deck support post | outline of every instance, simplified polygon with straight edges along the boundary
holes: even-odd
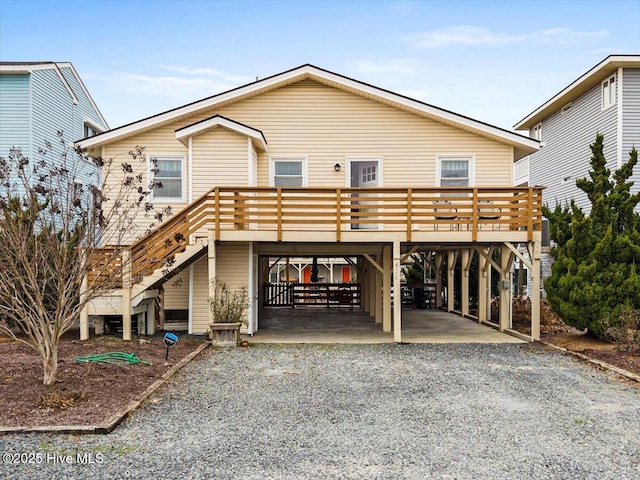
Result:
[[[478,255],[479,268],[478,269],[478,305],[477,318],[479,323],[487,321],[487,300],[489,296],[488,289],[490,290],[490,276],[488,276],[488,272],[490,272],[490,265],[487,260],[483,255]]]
[[[457,254],[457,251],[448,251],[447,254],[447,311],[451,312],[455,310],[455,270]]]
[[[440,308],[442,305],[442,272],[443,256],[442,252],[436,252],[436,302],[436,308]]]
[[[123,270],[122,279],[122,325],[123,331],[122,330],[123,340],[131,340],[132,333],[131,298],[131,251],[125,248],[122,252],[122,266]]]
[[[89,340],[89,326],[88,305],[85,304],[80,313],[80,340]],[[86,291],[87,285],[87,276],[85,275],[82,282],[81,286],[82,292]],[[84,298],[84,292],[81,297]]]
[[[216,243],[214,237],[214,232],[210,230],[208,233],[208,243],[207,247],[208,249],[207,256],[208,278],[209,286],[208,284],[209,297],[212,297],[214,295],[215,291],[213,283],[217,276],[216,267]],[[209,311],[209,323],[213,323],[213,314],[210,308]],[[287,260],[287,267],[288,265],[288,258]],[[287,273],[288,276],[288,270]]]
[[[402,324],[401,313],[402,303],[401,280],[400,276],[401,272],[401,254],[400,241],[396,240],[393,243],[393,280],[394,288],[393,321],[394,342],[398,343],[402,343]]]
[[[370,317],[375,319],[376,309],[376,297],[377,299],[376,290],[376,286],[377,270],[374,265],[370,261],[369,265],[368,284],[369,282],[368,291],[369,299],[368,297],[369,313]]]
[[[368,287],[369,285],[367,275],[368,277],[368,270],[362,257],[358,257],[357,264],[358,265],[357,272],[357,278],[358,282],[361,286],[361,292],[360,301],[361,307],[365,313],[368,313]]]
[[[462,316],[469,316],[469,273],[473,256],[473,250],[465,249],[461,253],[461,268],[462,272],[461,279],[461,312]]]
[[[391,292],[392,270],[391,245],[384,245],[383,250],[383,286],[382,290],[383,310],[383,332],[391,332]],[[396,299],[397,297],[397,291],[396,293]]]
[[[511,305],[512,300],[510,274],[511,266],[513,255],[509,249],[504,245],[500,247],[500,253],[501,261],[500,265],[499,302],[499,331],[503,331],[512,327],[511,310],[512,312]]]
[[[540,309],[541,283],[541,233],[536,231],[537,232],[533,232],[534,241],[529,243],[528,247],[531,260],[533,264],[532,279],[531,310],[531,334],[532,340],[540,340],[540,333],[541,313]]]
[[[382,292],[383,288],[383,274],[380,270],[376,269],[376,273],[375,280],[376,278],[375,289],[375,322],[383,324],[383,296]],[[382,263],[383,257],[382,255],[376,255],[376,261],[379,265]]]

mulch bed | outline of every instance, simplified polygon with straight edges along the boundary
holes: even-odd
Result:
[[[72,425],[96,425],[102,423],[138,397],[175,364],[199,347],[205,341],[200,337],[181,336],[178,343],[170,349],[169,365],[165,365],[166,350],[161,335],[128,341],[112,336],[96,336],[87,341],[80,341],[78,331],[70,331],[61,340],[59,351],[59,362],[56,384],[51,386],[42,386],[42,368],[40,358],[36,352],[25,345],[6,337],[0,337],[0,399],[0,427]],[[115,365],[100,363],[78,363],[76,357],[114,351],[135,353],[137,357],[152,364]]]

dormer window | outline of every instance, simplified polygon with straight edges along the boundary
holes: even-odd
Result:
[[[542,127],[541,123],[539,123],[532,128],[532,138],[536,140],[541,141],[542,137]]]
[[[84,122],[83,131],[83,138],[88,138],[96,135],[100,133],[95,126],[88,122]]]
[[[602,110],[606,109],[616,103],[616,75],[614,74],[602,82]]]

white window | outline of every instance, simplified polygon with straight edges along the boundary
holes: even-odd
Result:
[[[172,200],[184,201],[186,188],[185,181],[185,159],[181,156],[152,156],[150,159],[150,176],[153,180],[154,185],[153,190],[153,198],[161,201]]]
[[[376,164],[371,166],[367,166],[362,169],[361,174],[361,180],[360,185],[369,183],[369,184],[377,181],[377,173]]]
[[[474,157],[471,155],[441,155],[437,157],[437,165],[438,185],[442,187],[469,187],[474,185]]]
[[[541,123],[539,123],[532,128],[532,138],[536,140],[541,141],[542,137],[542,127]]]
[[[279,187],[302,187],[306,186],[306,157],[279,157],[270,159],[270,182],[272,186]]]
[[[612,76],[606,79],[602,84],[602,108],[605,109],[615,104],[616,102],[616,75],[612,75]]]

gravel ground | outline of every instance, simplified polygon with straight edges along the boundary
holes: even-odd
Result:
[[[121,478],[240,479],[338,478],[549,479],[640,479],[640,389],[560,354],[530,344],[482,345],[386,345],[315,345],[267,345],[229,351],[218,351],[189,367],[116,431],[108,436],[10,435],[0,437],[0,449],[5,453],[42,454],[42,464],[0,464],[0,478],[65,479]],[[80,460],[97,462],[90,465],[78,464],[77,454],[88,455]],[[68,454],[75,464],[62,464],[60,458]]]

